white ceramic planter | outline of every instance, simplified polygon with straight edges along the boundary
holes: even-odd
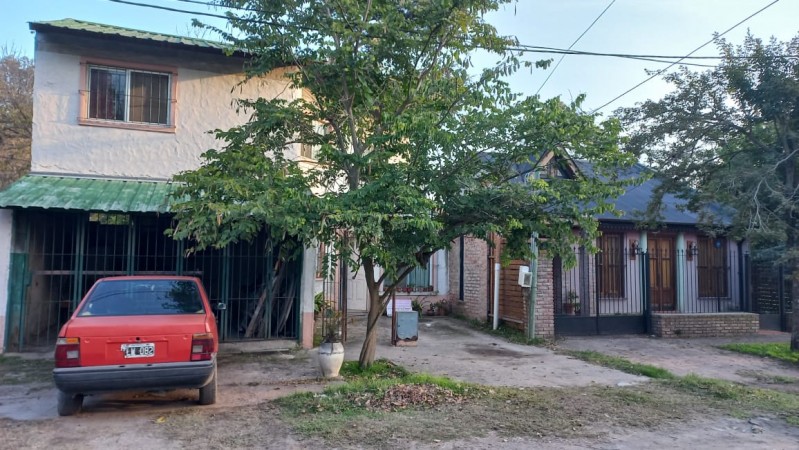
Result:
[[[342,343],[338,342],[332,343],[322,343],[319,348],[319,353],[318,357],[322,375],[326,378],[339,377],[339,372],[344,360],[344,348]]]

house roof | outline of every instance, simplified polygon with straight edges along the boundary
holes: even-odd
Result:
[[[29,24],[30,29],[36,31],[62,31],[70,33],[100,35],[117,38],[149,41],[155,43],[217,52],[221,52],[230,48],[225,43],[203,39],[151,32],[67,18],[62,20],[31,22]]]
[[[604,221],[629,222],[636,222],[641,220],[661,181],[656,174],[638,185],[625,186],[625,192],[616,199],[615,205],[617,210],[623,213],[620,217],[607,213],[597,216],[597,219]],[[687,209],[687,201],[672,193],[666,192],[662,198],[660,214],[661,218],[660,222],[667,225],[686,225],[697,226],[701,221],[700,214]],[[708,205],[704,210],[725,225],[732,223],[733,211],[720,205]],[[619,174],[621,179],[639,178],[652,173],[651,169],[641,164],[635,164],[624,173]],[[594,176],[593,166],[588,161],[574,160],[582,175]]]
[[[625,192],[616,199],[615,208],[622,213],[619,217],[611,213],[606,213],[595,216],[599,220],[605,222],[637,222],[643,219],[649,203],[653,197],[656,189],[660,184],[660,180],[655,176],[639,184],[625,187]],[[695,226],[700,223],[700,215],[687,209],[687,202],[672,193],[665,193],[662,200],[661,223],[668,225],[682,225]],[[635,164],[624,172],[619,174],[621,179],[639,178],[651,173],[651,169],[641,164]],[[514,164],[513,171],[521,175],[514,178],[511,182],[526,183],[527,177],[533,168],[533,163]],[[596,174],[591,163],[584,160],[571,160],[580,175],[588,177],[601,176]],[[720,206],[712,208],[712,213],[726,223],[730,222],[731,213]],[[537,160],[541,159],[540,155]]]
[[[93,178],[76,176],[35,174],[29,174],[0,192],[0,208],[32,208],[112,212],[168,212],[168,197],[173,191],[175,184],[170,182],[162,181]]]

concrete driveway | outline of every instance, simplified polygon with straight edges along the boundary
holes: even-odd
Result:
[[[412,371],[443,375],[463,381],[487,385],[522,387],[557,387],[580,386],[595,384],[606,385],[623,385],[644,382],[646,378],[631,375],[618,371],[597,366],[539,347],[514,344],[493,336],[472,329],[464,322],[447,317],[421,317],[419,325],[419,337],[416,347],[395,347],[390,344],[390,318],[381,317],[377,358],[386,358]],[[365,330],[362,319],[350,324],[348,329],[349,337],[344,356],[353,360],[358,358]]]

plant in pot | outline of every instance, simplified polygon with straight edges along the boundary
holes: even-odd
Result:
[[[566,300],[563,305],[565,314],[572,315],[579,314],[580,310],[580,303],[578,294],[573,290],[568,291],[566,296]]]
[[[341,313],[331,308],[326,308],[323,312],[323,338],[319,348],[319,353],[318,358],[322,374],[326,378],[339,377],[339,372],[344,360],[344,349],[341,338],[342,332],[342,321]]]
[[[432,316],[436,315],[438,307],[438,303],[428,303],[428,308],[426,313],[428,316]]]
[[[438,306],[437,311],[437,315],[439,315],[444,316],[448,314],[450,309],[449,308],[450,306],[447,300],[442,300],[437,303]]]
[[[315,318],[318,318],[320,314],[325,307],[324,291],[321,291],[314,295],[314,314]]]
[[[415,299],[412,302],[412,310],[417,312],[419,316],[421,316],[423,311],[423,306],[421,302]]]

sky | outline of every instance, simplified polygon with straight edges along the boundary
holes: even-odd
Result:
[[[712,38],[775,0],[519,0],[486,17],[502,35],[515,35],[522,44],[566,49],[608,8],[596,22],[574,46],[573,50],[608,53],[668,55],[686,55]],[[522,70],[509,79],[514,90],[530,95],[539,91],[543,98],[559,96],[567,101],[581,94],[587,94],[583,109],[608,115],[617,108],[631,106],[643,100],[660,98],[670,90],[669,86],[657,77],[607,106],[603,105],[647,78],[647,70],[664,69],[668,64],[595,56],[566,56],[557,69],[551,72],[561,55],[529,54],[531,60],[555,58],[549,69]],[[193,15],[118,3],[108,0],[0,0],[0,44],[32,57],[34,53],[34,37],[28,28],[28,22],[71,18],[156,32],[185,35],[193,33],[190,23]],[[783,42],[799,35],[799,0],[780,0],[725,35],[731,43],[741,43],[747,31],[760,38],[775,37]],[[219,13],[213,9],[194,3],[176,0],[129,0],[134,2],[202,12]],[[710,43],[694,56],[717,56],[716,47]],[[479,56],[475,58],[476,65],[491,64],[491,60]],[[550,79],[541,87],[551,71]]]

